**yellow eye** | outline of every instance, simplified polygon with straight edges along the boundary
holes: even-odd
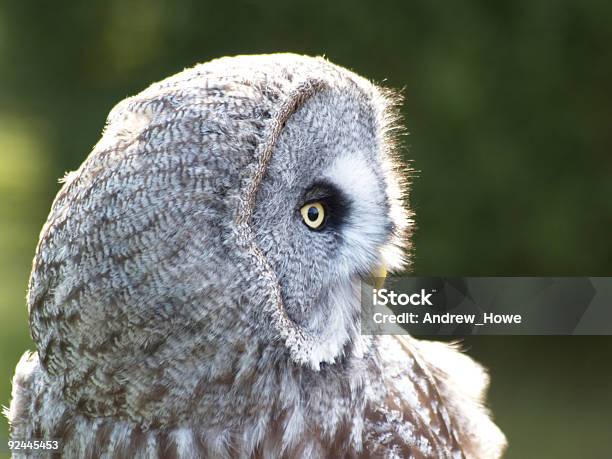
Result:
[[[300,210],[304,222],[309,228],[314,229],[320,229],[325,219],[325,211],[323,205],[319,202],[310,202],[312,203],[305,204]]]

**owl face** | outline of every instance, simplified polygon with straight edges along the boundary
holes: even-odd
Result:
[[[390,147],[390,97],[369,82],[322,59],[291,55],[229,57],[194,67],[162,81],[117,105],[110,114],[101,140],[78,170],[68,175],[54,203],[39,242],[28,293],[31,329],[43,368],[56,379],[65,398],[93,416],[121,415],[141,423],[172,422],[216,410],[216,400],[202,388],[235,375],[250,375],[255,369],[297,364],[303,371],[318,370],[321,364],[337,362],[344,354],[363,352],[367,343],[359,334],[359,281],[381,265],[398,270],[402,265],[402,244],[410,220],[402,204],[402,181]],[[193,392],[202,393],[197,410],[193,408]]]
[[[308,100],[288,121],[279,138],[266,174],[258,194],[253,224],[258,244],[270,262],[280,285],[284,307],[290,319],[325,344],[318,358],[326,363],[342,356],[345,345],[360,349],[359,335],[360,281],[368,277],[381,266],[394,270],[402,267],[401,238],[408,219],[400,203],[399,182],[393,163],[382,137],[380,122],[372,101],[359,91],[321,91]]]

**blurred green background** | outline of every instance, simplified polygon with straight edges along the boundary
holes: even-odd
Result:
[[[28,336],[25,291],[37,237],[59,185],[57,179],[78,166],[98,139],[108,111],[121,99],[185,67],[223,55],[283,51],[326,55],[333,61],[391,87],[402,88],[406,99],[403,112],[410,135],[404,138],[404,154],[418,171],[410,199],[416,213],[414,271],[421,275],[612,275],[612,3],[601,0],[575,1],[432,2],[428,1],[366,2],[355,1],[313,2],[268,1],[262,2],[145,1],[33,2],[2,0],[0,10],[0,403],[8,405],[13,368],[24,350],[33,348]],[[612,458],[612,337],[482,337],[465,340],[470,353],[490,367],[492,375],[490,403],[497,421],[510,440],[507,458]],[[0,429],[0,444],[6,445],[7,426],[4,419]]]

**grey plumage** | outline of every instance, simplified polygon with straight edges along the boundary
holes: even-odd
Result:
[[[181,72],[118,104],[111,112],[101,140],[80,168],[66,177],[41,234],[29,286],[30,327],[38,353],[23,356],[15,373],[9,418],[12,439],[61,438],[64,457],[500,457],[506,443],[480,404],[488,377],[471,359],[443,344],[391,337],[370,338],[359,334],[359,281],[382,261],[391,269],[400,270],[411,221],[404,204],[402,169],[393,152],[394,95],[321,58],[286,55],[225,57]],[[303,223],[299,207],[322,194],[337,193],[338,218],[321,231],[313,231]]]

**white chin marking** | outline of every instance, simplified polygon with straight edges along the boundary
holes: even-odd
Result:
[[[342,358],[347,344],[352,343],[352,356],[362,357],[367,344],[365,337],[360,335],[360,326],[359,321],[355,320],[355,310],[359,308],[359,284],[355,285],[350,281],[333,287],[329,300],[331,304],[329,315],[320,318],[320,322],[313,325],[323,331],[313,336],[314,340],[309,343],[308,356],[296,354],[293,358],[303,363],[318,371],[323,363],[333,364]]]

